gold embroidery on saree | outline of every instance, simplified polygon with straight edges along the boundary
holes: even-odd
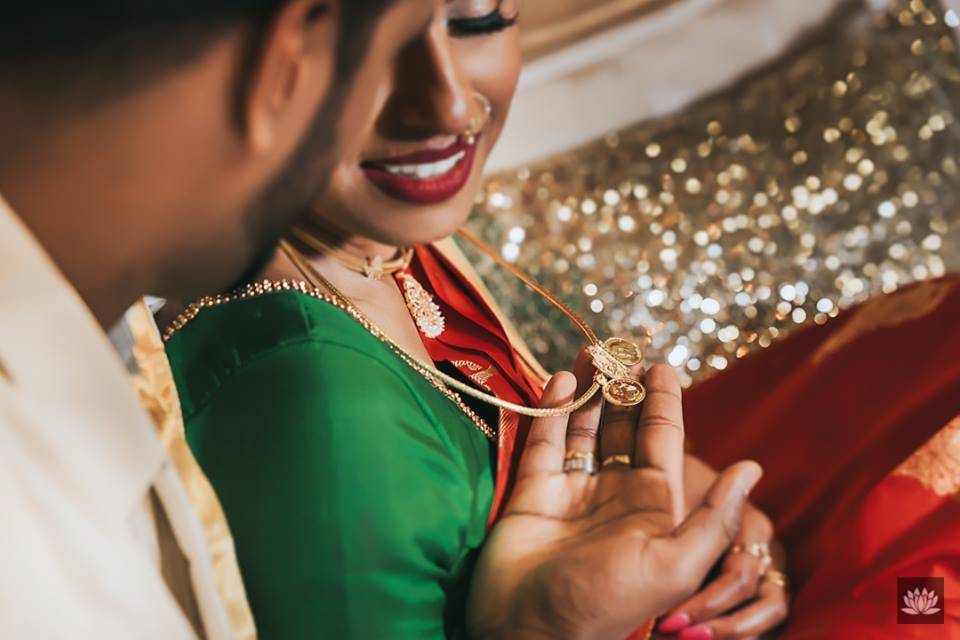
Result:
[[[960,494],[960,416],[935,435],[906,461],[895,470],[894,475],[913,477],[938,496],[947,497]]]
[[[212,487],[193,456],[186,441],[180,405],[173,376],[159,335],[156,331],[146,304],[142,300],[133,307],[128,323],[134,338],[133,351],[139,370],[135,380],[135,386],[141,401],[157,428],[157,432],[176,468],[203,527],[218,588],[236,637],[241,640],[256,640],[256,631],[235,554],[234,544],[223,511]]]
[[[853,311],[853,315],[843,328],[823,344],[813,356],[812,363],[819,364],[833,354],[853,342],[861,336],[877,329],[899,325],[922,317],[934,311],[950,293],[957,281],[952,279],[945,281],[928,281],[914,286],[908,290],[872,298]]]
[[[497,373],[493,366],[489,366],[485,368],[481,364],[468,360],[455,360],[450,363],[461,369],[466,369],[471,372],[468,377],[476,384],[488,390],[490,390],[486,382]]]

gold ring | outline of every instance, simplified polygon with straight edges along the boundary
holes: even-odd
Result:
[[[788,579],[785,573],[775,569],[767,568],[761,576],[761,580],[768,582],[786,590],[788,587]]]
[[[591,475],[597,473],[596,461],[596,457],[594,453],[585,451],[575,450],[567,450],[563,465],[563,473],[579,472],[583,472]]]
[[[633,461],[631,456],[626,454],[619,454],[606,457],[601,464],[601,468],[605,468],[612,465],[616,465],[632,467]]]
[[[749,544],[736,544],[731,547],[729,551],[730,554],[743,553],[753,556],[761,560],[770,556],[769,544],[763,543],[751,543]]]
[[[760,572],[762,576],[768,569],[772,563],[772,558],[769,545],[765,543],[752,543],[748,544],[735,544],[729,549],[729,554],[741,553],[745,553],[760,560]]]

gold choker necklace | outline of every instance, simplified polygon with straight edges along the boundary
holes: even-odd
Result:
[[[350,270],[360,273],[373,280],[378,280],[385,275],[391,275],[402,271],[408,267],[413,257],[413,250],[409,248],[399,249],[396,257],[386,261],[380,256],[361,258],[355,256],[344,250],[329,244],[309,233],[299,228],[294,228],[291,233],[296,239],[315,251],[328,255]]]
[[[361,259],[331,245],[301,229],[295,228],[292,233],[296,239],[317,252],[328,255],[350,270],[361,273],[371,280],[379,280],[385,275],[396,275],[407,307],[419,330],[426,337],[432,339],[439,337],[445,329],[445,318],[433,298],[411,274],[403,273],[410,265],[413,255],[413,248],[400,249],[397,257],[385,263],[379,255],[372,258]]]
[[[631,376],[630,368],[642,362],[641,352],[636,344],[625,339],[611,338],[602,342],[584,321],[551,293],[501,258],[494,250],[462,230],[459,235],[543,297],[575,323],[590,343],[587,349],[596,370],[592,384],[581,396],[564,406],[552,408],[533,408],[506,401],[468,385],[436,368],[433,364],[424,363],[404,349],[381,330],[345,295],[311,265],[307,259],[288,242],[281,242],[281,247],[301,274],[315,286],[324,288],[342,305],[369,327],[371,332],[404,358],[415,362],[449,387],[491,405],[523,415],[534,417],[566,416],[581,408],[601,389],[607,402],[622,407],[635,406],[643,401],[646,395],[645,387]]]

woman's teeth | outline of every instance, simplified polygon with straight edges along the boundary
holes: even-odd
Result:
[[[461,150],[448,158],[440,161],[429,163],[401,165],[383,165],[384,170],[392,174],[409,178],[422,179],[429,179],[444,175],[453,169],[465,156],[465,151]]]

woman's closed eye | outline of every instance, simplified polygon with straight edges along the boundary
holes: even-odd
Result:
[[[514,11],[509,14],[505,13],[502,2],[497,2],[493,9],[484,13],[475,8],[471,10],[477,15],[467,15],[461,14],[449,17],[447,21],[449,30],[454,37],[470,37],[488,35],[502,31],[515,25],[518,17],[518,12]],[[479,4],[473,1],[474,5]]]

